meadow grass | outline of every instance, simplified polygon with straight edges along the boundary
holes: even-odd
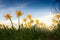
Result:
[[[42,30],[39,28],[36,29],[35,27],[29,28],[24,28],[16,30],[14,29],[10,29],[12,28],[7,29],[3,28],[5,29],[0,28],[0,40],[60,40],[60,25],[58,25],[58,28],[56,30],[52,31],[52,32],[47,30],[46,32],[46,30]]]

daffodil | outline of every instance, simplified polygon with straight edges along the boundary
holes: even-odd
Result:
[[[6,19],[9,19],[12,25],[12,29],[13,27],[13,23],[11,19],[11,15],[7,13],[5,16]]]
[[[30,23],[34,23],[34,20],[30,20]]]
[[[28,29],[29,28],[31,28],[31,23],[29,21],[27,24]]]
[[[16,11],[16,16],[18,17],[23,15],[24,14],[20,11]]]
[[[0,24],[0,28],[3,27],[3,24]]]
[[[58,21],[54,19],[52,19],[52,23],[55,25],[59,24],[58,23]]]
[[[3,26],[1,23],[0,26]]]
[[[40,23],[40,27],[42,27],[46,29],[47,27],[45,23],[41,22]]]
[[[25,18],[23,18],[23,22],[26,22],[28,20]]]
[[[33,15],[29,14],[28,13],[27,18],[31,19],[33,17],[31,16]]]
[[[58,25],[53,24],[52,23],[52,27],[55,29],[59,28],[56,26]]]
[[[20,18],[19,17],[23,15],[22,11],[16,11],[16,15],[18,18],[18,26],[20,30],[19,22],[20,24]]]
[[[58,20],[60,18],[60,14],[56,14],[55,16]]]
[[[23,27],[26,27],[27,26],[26,22],[24,25],[23,23]]]
[[[37,19],[35,20],[36,24],[39,24],[40,21]]]
[[[6,14],[5,17],[7,19],[11,19],[11,15],[10,14]]]

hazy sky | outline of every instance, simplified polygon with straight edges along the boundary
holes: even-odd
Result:
[[[55,0],[0,0],[0,20],[5,20],[3,15],[7,14],[5,13],[10,13],[12,16],[12,20],[15,20],[16,18],[15,14],[16,10],[21,10],[24,14],[20,17],[22,18],[27,17],[25,16],[29,13],[33,15],[33,18],[41,18],[42,16],[46,16],[51,15],[51,10],[50,9]]]

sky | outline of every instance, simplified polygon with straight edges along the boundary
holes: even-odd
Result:
[[[4,15],[7,13],[10,13],[12,16],[12,20],[16,22],[15,20],[17,20],[17,18],[15,14],[16,12],[16,10],[21,10],[23,12],[23,16],[22,14],[21,19],[26,17],[27,14],[32,14],[33,18],[36,19],[40,19],[42,21],[46,22],[50,21],[50,18],[52,18],[52,14],[51,10],[52,4],[56,1],[54,0],[0,0],[0,22],[4,22],[4,21],[6,22],[4,23],[9,22],[5,20]]]

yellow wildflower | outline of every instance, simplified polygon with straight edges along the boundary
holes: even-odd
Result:
[[[53,24],[52,24],[52,27],[55,29],[59,28],[55,25]]]
[[[60,18],[60,14],[56,14],[55,16],[58,20]]]
[[[29,28],[31,27],[31,23],[29,21],[27,24],[28,29]]]
[[[58,21],[54,19],[52,19],[52,23],[56,25],[57,23],[58,25]]]
[[[34,21],[35,20],[30,20],[30,23],[33,23]]]
[[[28,20],[25,18],[24,17],[23,22],[26,22]]]
[[[5,17],[7,19],[11,19],[11,15],[10,14],[6,14]]]
[[[3,24],[0,24],[0,26],[3,26]]]
[[[16,13],[17,17],[21,16],[23,13],[20,11],[16,11]]]
[[[39,24],[39,20],[37,19],[35,20],[36,24]]]
[[[29,14],[28,13],[27,18],[31,19],[33,17],[31,16],[33,15]]]
[[[23,23],[23,27],[26,27],[27,26],[26,22],[24,25]]]

